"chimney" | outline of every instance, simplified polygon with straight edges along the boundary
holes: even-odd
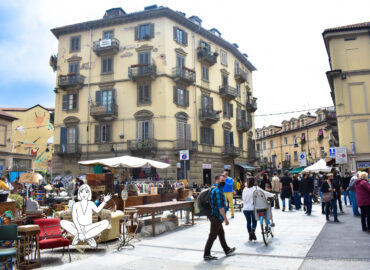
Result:
[[[201,26],[202,21],[199,17],[192,15],[194,16],[189,17],[189,20],[198,25]]]
[[[221,37],[221,33],[217,30],[219,29],[213,28],[209,30],[210,32],[219,37]]]

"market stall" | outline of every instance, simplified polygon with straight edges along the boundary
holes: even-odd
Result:
[[[332,168],[326,165],[326,161],[324,159],[320,159],[319,161],[310,166],[306,167],[303,171],[308,172],[316,172],[314,173],[323,172],[330,172]]]

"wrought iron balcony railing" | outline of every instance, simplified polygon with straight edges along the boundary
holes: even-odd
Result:
[[[155,65],[143,64],[136,64],[138,65],[133,65],[128,68],[128,74],[129,78],[133,81],[137,81],[139,79],[150,79],[154,80],[156,75],[156,67]]]
[[[99,56],[103,54],[114,54],[118,53],[120,44],[118,40],[114,38],[110,38],[112,39],[105,39],[94,42],[93,47],[93,51]]]
[[[174,67],[172,71],[173,80],[177,82],[181,82],[187,85],[189,85],[195,82],[196,78],[196,74],[194,70],[189,69],[185,67]]]

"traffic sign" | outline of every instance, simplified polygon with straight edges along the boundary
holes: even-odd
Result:
[[[336,160],[336,164],[346,164],[347,162],[347,151],[346,147],[337,147],[336,150],[336,154],[335,158]]]
[[[306,152],[300,152],[299,155],[299,161],[300,167],[304,167],[307,166]]]
[[[333,158],[337,157],[336,156],[336,147],[330,147],[329,150],[329,156]]]
[[[189,150],[181,150],[180,153],[180,160],[189,160]]]

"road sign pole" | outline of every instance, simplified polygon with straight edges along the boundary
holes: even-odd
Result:
[[[187,179],[187,175],[186,164],[186,160],[183,160],[184,166],[184,179]]]

